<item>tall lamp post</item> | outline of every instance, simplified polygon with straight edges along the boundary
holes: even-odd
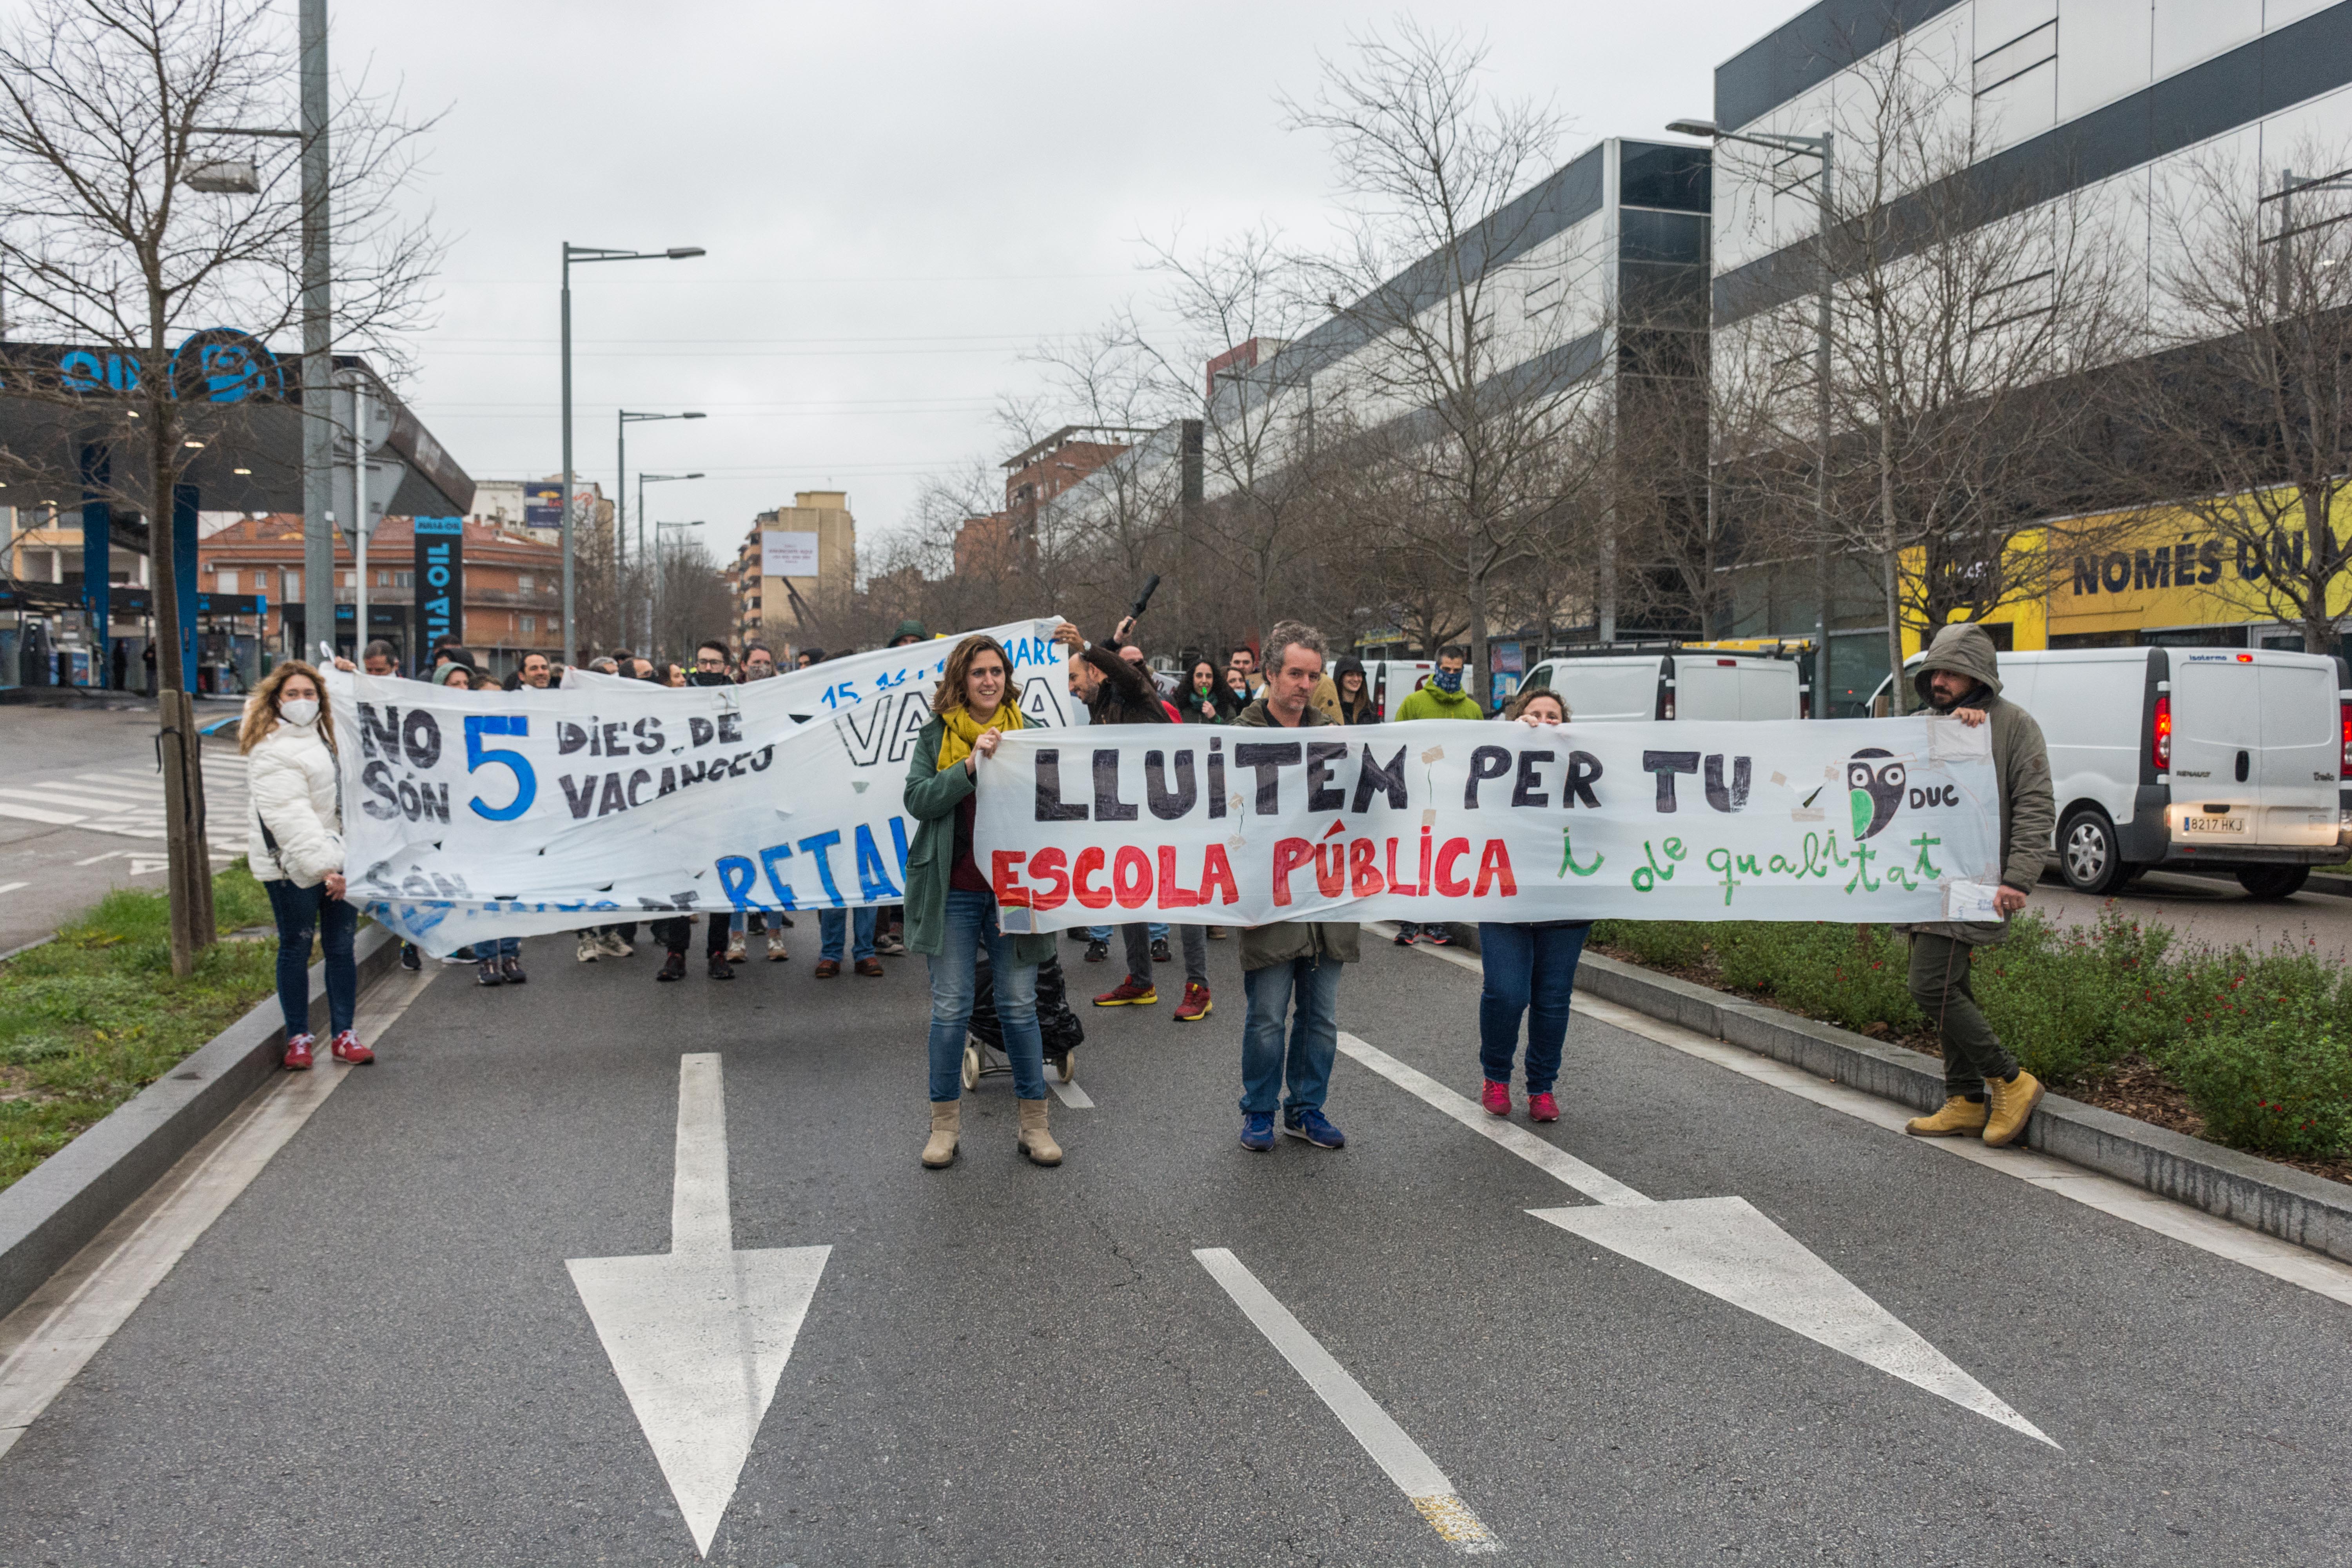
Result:
[[[698,479],[706,476],[698,471],[686,474],[640,474],[638,484],[638,536],[641,569],[651,571],[654,557],[647,551],[644,520],[646,510],[644,489],[646,484]],[[652,628],[651,577],[646,600],[647,616],[646,625],[646,640],[650,643]]]
[[[617,574],[625,574],[628,517],[626,506],[625,434],[629,424],[677,419],[701,419],[707,416],[702,411],[693,411],[672,414],[623,410],[617,411],[616,436],[616,466],[618,472],[615,500],[617,509],[616,523]]]
[[[700,247],[674,247],[662,251],[640,251],[576,246],[567,241],[562,244],[561,316],[562,466],[561,504],[564,663],[569,666],[576,662],[575,588],[575,548],[572,510],[574,476],[572,423],[572,323],[570,270],[572,264],[646,259],[684,259],[703,257],[707,252]]]
[[[1831,586],[1827,489],[1831,439],[1830,372],[1832,272],[1825,251],[1832,222],[1834,155],[1832,133],[1807,135],[1726,132],[1708,119],[1682,119],[1668,122],[1667,132],[1717,142],[1734,142],[1818,159],[1817,205],[1817,279],[1818,291],[1815,354],[1816,389],[1816,467],[1814,484],[1816,634],[1813,680],[1813,718],[1832,718],[1829,703]],[[1895,682],[1896,704],[1900,704],[1900,679]]]

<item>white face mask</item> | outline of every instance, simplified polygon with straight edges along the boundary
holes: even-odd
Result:
[[[306,726],[314,722],[320,714],[320,704],[316,700],[298,700],[281,702],[279,709],[280,717],[288,722],[299,726]]]

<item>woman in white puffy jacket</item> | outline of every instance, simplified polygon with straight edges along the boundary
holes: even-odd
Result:
[[[353,951],[358,914],[345,896],[340,795],[332,722],[317,669],[299,660],[275,666],[247,700],[239,739],[248,764],[248,864],[270,899],[278,931],[278,986],[287,1037],[284,1064],[291,1071],[311,1068],[314,1039],[310,1030],[309,957],[314,931],[321,944],[332,1032],[331,1053],[339,1060],[360,1065],[374,1058],[352,1031],[357,986]]]

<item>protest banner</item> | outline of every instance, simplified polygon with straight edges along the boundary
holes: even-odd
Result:
[[[1554,729],[1469,721],[1288,730],[1138,726],[1010,734],[980,773],[974,854],[1014,930],[1055,930],[1111,921],[1150,919],[1251,926],[1278,920],[1521,921],[1592,919],[1920,921],[1990,919],[2000,871],[1999,796],[1986,731],[1941,717],[1872,721],[1571,724]]]
[[[842,908],[897,901],[912,828],[903,816],[903,778],[936,682],[960,636],[865,654],[749,684],[672,689],[606,677],[547,689],[465,692],[421,682],[332,671],[325,678],[338,734],[349,896],[370,916],[438,956],[478,942],[695,911]],[[1013,655],[1013,697],[1032,724],[1072,722],[1066,650],[1050,640],[1055,621],[1044,618],[990,629]]]

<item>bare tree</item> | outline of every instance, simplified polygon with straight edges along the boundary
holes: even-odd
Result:
[[[2335,653],[2352,564],[2352,525],[2342,521],[2342,498],[2352,486],[2352,151],[2304,143],[2288,155],[2292,167],[2272,177],[2242,157],[2210,153],[2194,162],[2153,213],[2157,237],[2155,353],[2131,380],[2142,434],[2129,449],[2159,491],[2158,512],[2200,521],[2221,545],[2190,578],[2185,548],[2172,565],[2174,584],[2199,583],[2240,608],[2300,626],[2306,652]]]
[[[300,250],[305,226],[323,225],[336,261],[337,336],[398,363],[397,334],[415,325],[439,252],[427,229],[399,213],[424,127],[402,121],[385,102],[349,92],[331,118],[333,161],[324,211],[310,211],[299,194],[299,144],[221,134],[217,129],[281,128],[295,122],[296,66],[281,10],[260,0],[27,0],[0,33],[0,273],[5,273],[12,337],[64,342],[109,366],[103,377],[26,353],[0,368],[11,396],[55,408],[54,444],[5,454],[13,467],[59,486],[78,485],[147,519],[167,796],[173,971],[185,975],[214,934],[199,771],[184,696],[180,626],[172,545],[175,498],[189,443],[235,433],[234,417],[198,399],[222,364],[173,368],[172,344],[195,330],[231,321],[265,342],[300,319]],[[251,162],[258,190],[253,196],[195,194],[190,176],[234,162]],[[270,382],[260,367],[233,354],[228,375]],[[107,453],[103,465],[59,456],[73,446]]]
[[[1851,72],[1833,115],[1840,163],[1824,230],[1810,241],[1816,275],[1828,278],[1828,397],[1835,436],[1829,454],[1827,527],[1831,545],[1873,563],[1885,613],[1888,668],[1901,670],[1903,627],[1915,617],[1923,630],[2047,594],[2049,552],[2021,546],[2096,415],[2085,374],[2125,354],[2133,321],[2123,303],[2115,233],[2089,193],[2044,194],[1998,175],[1985,163],[1997,126],[1977,114],[1959,62],[1928,58],[1906,33]],[[1747,331],[1760,340],[1759,359],[1778,380],[1779,447],[1810,448],[1820,383],[1813,373],[1816,321],[1809,305],[1768,313]],[[1803,517],[1811,503],[1790,496],[1785,511]],[[1898,711],[1907,697],[1901,680],[1893,683]]]
[[[1327,63],[1322,88],[1311,103],[1286,102],[1293,126],[1322,132],[1332,143],[1349,205],[1347,241],[1335,254],[1306,262],[1330,314],[1352,332],[1359,349],[1330,373],[1334,395],[1349,402],[1400,490],[1416,504],[1396,553],[1458,595],[1471,643],[1475,691],[1484,692],[1492,669],[1486,647],[1499,578],[1535,558],[1546,531],[1563,523],[1568,501],[1601,480],[1594,444],[1567,437],[1601,402],[1601,323],[1580,316],[1569,300],[1604,297],[1591,258],[1536,258],[1535,244],[1547,232],[1541,203],[1522,197],[1547,174],[1562,122],[1549,110],[1480,96],[1484,48],[1401,20],[1392,39],[1371,34],[1356,40],[1348,65]]]
[[[689,666],[698,643],[712,637],[726,643],[732,616],[732,594],[719,563],[700,538],[673,534],[663,537],[654,553],[653,572],[654,584],[653,648],[648,656]]]

